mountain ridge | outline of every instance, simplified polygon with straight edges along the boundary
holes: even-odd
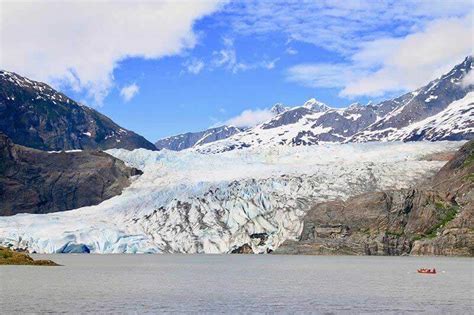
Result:
[[[474,93],[474,85],[463,85],[463,80],[474,67],[471,56],[467,56],[461,63],[452,68],[449,72],[430,82],[424,86],[395,98],[382,101],[376,104],[369,102],[366,106],[356,102],[344,108],[333,108],[313,98],[299,106],[287,107],[280,103],[275,104],[270,110],[276,115],[260,125],[222,136],[214,141],[199,143],[195,142],[190,146],[183,145],[179,150],[193,148],[203,153],[218,152],[269,144],[278,145],[312,145],[322,143],[338,143],[375,141],[466,140],[474,138]],[[450,107],[454,102],[458,103]]]
[[[144,148],[155,151],[154,145],[141,136],[118,125],[106,116],[93,109],[75,101],[44,83],[28,79],[15,73],[1,70],[0,75],[0,131],[6,134],[14,143],[37,149],[49,151],[84,149],[98,149],[123,148],[127,149]]]
[[[196,149],[203,153],[214,153],[262,145],[314,145],[322,143],[336,143],[382,141],[459,140],[471,140],[474,136],[474,85],[463,85],[464,78],[473,69],[472,56],[469,56],[447,73],[416,90],[390,100],[383,101],[377,104],[360,105],[352,104],[348,107],[339,109],[331,108],[313,99],[301,106],[293,107],[274,117],[268,121],[223,140],[207,144]],[[312,107],[311,103],[317,103],[316,109]]]

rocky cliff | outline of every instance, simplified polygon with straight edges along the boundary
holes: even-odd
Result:
[[[123,189],[129,185],[131,176],[141,174],[141,171],[128,167],[121,161],[103,152],[91,151],[50,153],[13,144],[8,137],[0,132],[0,216],[11,215],[19,213],[46,213],[67,210],[96,204],[121,193]]]
[[[110,119],[91,108],[76,102],[43,83],[34,81],[11,72],[0,71],[0,131],[5,134],[16,144],[43,150],[102,149],[119,148],[130,149],[143,148],[151,150],[156,150],[153,144],[149,142],[143,137],[121,127]]]
[[[386,255],[447,255],[474,256],[474,141],[471,140],[461,148],[451,160],[426,184],[409,189],[376,192],[364,194],[342,201],[334,201],[317,204],[306,214],[302,232],[299,241],[287,241],[275,252],[289,254],[325,254]]]

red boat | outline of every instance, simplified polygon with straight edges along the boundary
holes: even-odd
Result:
[[[436,274],[436,269],[434,268],[432,269],[422,268],[417,270],[418,273],[429,274]]]

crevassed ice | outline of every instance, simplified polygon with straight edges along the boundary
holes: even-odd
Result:
[[[41,215],[23,214],[0,218],[0,244],[11,245],[42,253],[89,251],[99,253],[142,253],[146,252],[227,253],[244,244],[249,244],[256,253],[264,252],[274,249],[287,239],[296,239],[302,230],[302,218],[311,205],[317,202],[347,197],[368,191],[392,188],[404,188],[437,171],[445,162],[419,160],[422,155],[459,148],[462,142],[422,142],[404,143],[387,143],[339,144],[306,147],[290,147],[280,146],[242,149],[218,154],[206,155],[191,149],[179,152],[113,149],[106,152],[145,172],[120,194],[97,205],[64,212]],[[266,235],[261,238],[254,235]]]

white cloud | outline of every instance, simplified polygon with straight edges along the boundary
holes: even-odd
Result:
[[[236,0],[226,7],[228,23],[233,26],[234,31],[239,34],[248,35],[263,35],[271,33],[277,33],[287,37],[289,42],[294,41],[312,44],[332,51],[348,54],[358,49],[358,43],[370,41],[378,38],[395,35],[402,36],[422,28],[430,20],[455,16],[462,16],[472,9],[472,0],[398,0],[368,1],[326,0],[316,1],[282,0],[265,1],[253,0]]]
[[[249,109],[244,111],[238,115],[234,117],[229,119],[220,125],[232,125],[238,127],[249,127],[257,125],[262,123],[270,119],[274,116],[270,109],[257,109],[253,110]]]
[[[134,83],[127,86],[124,86],[120,91],[120,95],[123,99],[126,102],[130,101],[139,91],[139,86],[136,84]]]
[[[473,86],[474,84],[474,71],[470,71],[464,78],[462,82],[462,84],[464,87]]]
[[[284,51],[289,55],[294,55],[298,54],[298,51],[295,49],[291,47],[289,47]]]
[[[197,37],[193,30],[193,25],[195,21],[217,10],[220,6],[218,1],[209,0],[205,1],[77,1],[3,1],[1,5],[0,40],[0,67],[28,76],[34,79],[49,82],[57,85],[66,84],[78,91],[83,90],[97,103],[101,102],[113,85],[113,71],[121,61],[129,57],[138,57],[150,59],[179,54],[184,50],[193,47],[197,41]]]
[[[249,70],[247,64],[237,61],[237,55],[236,50],[234,46],[234,40],[230,38],[226,37],[222,39],[224,47],[222,49],[212,52],[213,57],[211,62],[215,68],[221,67],[226,69],[234,73],[241,71]]]
[[[300,83],[300,84],[311,87],[336,88],[340,88],[357,79],[356,75],[363,75],[363,70],[361,69],[356,70],[353,66],[338,64],[313,63],[315,64],[301,64],[290,67],[287,71],[287,80]]]
[[[266,60],[255,62],[250,63],[241,61],[237,59],[237,53],[234,44],[234,40],[230,38],[225,37],[223,40],[224,47],[223,48],[212,53],[213,57],[211,62],[215,69],[221,67],[235,73],[242,71],[252,70],[262,68],[269,70],[275,68],[277,61],[281,58],[276,58],[272,60]]]
[[[414,89],[419,87],[448,71],[456,64],[461,62],[468,55],[473,54],[474,41],[472,35],[474,31],[471,14],[460,18],[439,19],[428,23],[425,28],[402,37],[377,39],[363,43],[357,51],[350,56],[347,63],[339,64],[303,64],[294,66],[288,69],[287,76],[288,80],[298,82],[308,86],[317,87],[332,87],[341,88],[340,95],[349,97],[362,95],[377,96],[390,92],[405,91]]]
[[[279,61],[280,58],[276,58],[270,61],[262,61],[259,65],[269,70],[275,68],[277,61]]]
[[[205,65],[205,64],[202,60],[198,59],[193,59],[184,63],[185,69],[186,67],[186,71],[192,74],[196,74],[200,73],[203,69]]]
[[[442,19],[429,23],[425,29],[401,38],[385,40],[377,40],[369,43],[353,56],[353,65],[370,68],[380,64],[379,68],[366,76],[360,77],[356,80],[348,83],[341,92],[342,95],[380,95],[388,91],[405,90],[411,90],[419,87],[448,71],[456,64],[461,62],[468,55],[473,54],[474,40],[472,36],[474,29],[472,22],[473,16],[469,15],[463,18]]]

